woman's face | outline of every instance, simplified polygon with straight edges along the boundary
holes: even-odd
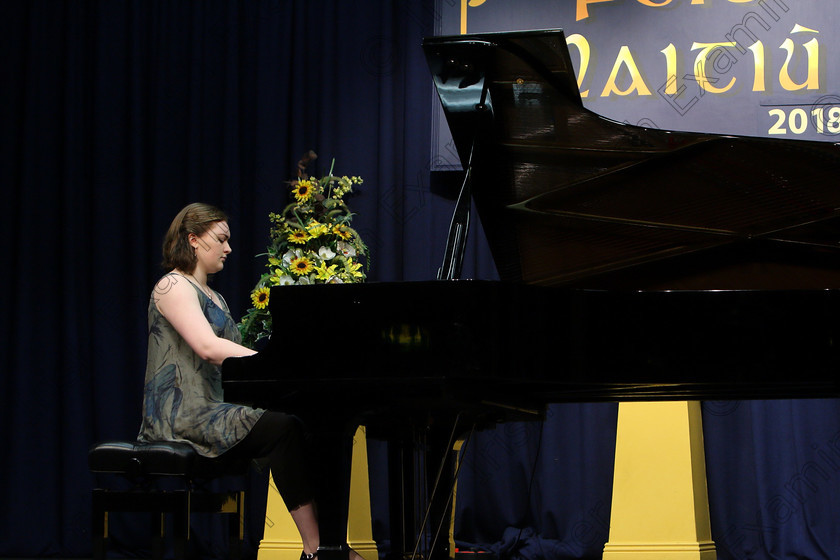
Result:
[[[196,267],[201,269],[207,274],[213,274],[222,270],[227,257],[232,251],[229,243],[230,235],[230,229],[226,221],[220,221],[212,224],[212,226],[200,236],[196,237],[191,237],[191,243],[196,249],[197,262]]]

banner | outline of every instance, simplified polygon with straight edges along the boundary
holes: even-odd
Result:
[[[840,2],[821,0],[437,0],[437,35],[558,28],[565,32],[584,106],[597,113],[624,123],[669,130],[835,142],[840,138],[840,81],[838,77]],[[438,121],[436,155],[448,153],[449,133],[443,121]]]

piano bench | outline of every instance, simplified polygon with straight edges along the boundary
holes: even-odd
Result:
[[[88,455],[89,468],[98,480],[92,495],[92,518],[93,560],[105,559],[109,537],[108,524],[110,512],[148,512],[152,514],[153,537],[152,542],[152,554],[155,559],[163,559],[166,513],[172,514],[173,544],[175,559],[185,558],[188,551],[190,531],[190,514],[194,512],[219,513],[229,514],[229,531],[230,557],[239,559],[244,536],[244,491],[212,491],[206,486],[222,476],[244,476],[248,468],[247,462],[222,470],[202,457],[189,444],[173,442],[108,441],[91,446]]]

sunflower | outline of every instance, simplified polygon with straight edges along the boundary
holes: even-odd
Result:
[[[337,224],[333,227],[332,232],[339,237],[344,240],[349,240],[352,238],[352,234],[347,228],[340,224]]]
[[[313,263],[305,256],[297,257],[292,259],[290,268],[291,272],[299,276],[302,276],[312,271],[314,267]]]
[[[306,164],[315,157],[313,152],[299,162],[297,177],[285,183],[287,204],[281,212],[269,212],[269,245],[265,254],[267,268],[263,271],[257,284],[249,294],[249,310],[239,323],[244,343],[251,348],[272,333],[272,319],[269,307],[270,291],[282,285],[335,284],[362,282],[366,279],[361,259],[367,259],[367,248],[351,225],[353,215],[344,200],[362,181],[360,177],[335,175],[331,166],[328,174],[320,178],[307,176],[304,171]]]
[[[319,222],[313,219],[310,222],[307,227],[307,232],[312,238],[316,238],[329,233],[329,226],[325,224]]]
[[[295,229],[290,232],[287,237],[287,240],[292,243],[299,244],[305,244],[311,237],[305,230]]]
[[[313,186],[311,181],[307,179],[303,179],[298,182],[293,188],[293,192],[296,200],[300,202],[305,202],[309,200],[312,196]]]
[[[251,294],[251,299],[253,304],[256,309],[263,309],[267,306],[269,301],[270,289],[267,287],[263,287],[253,291]]]

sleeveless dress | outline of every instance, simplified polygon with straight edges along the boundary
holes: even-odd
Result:
[[[224,402],[221,381],[221,368],[200,358],[192,349],[157,308],[153,292],[148,309],[148,349],[143,402],[143,419],[138,437],[139,441],[175,441],[188,443],[202,456],[217,457],[234,446],[244,438],[262,415],[264,410]],[[181,281],[188,282],[195,288],[202,310],[216,335],[237,342],[241,342],[241,336],[224,299],[215,291],[222,307],[215,304],[200,288],[178,273],[166,274],[174,282]]]

